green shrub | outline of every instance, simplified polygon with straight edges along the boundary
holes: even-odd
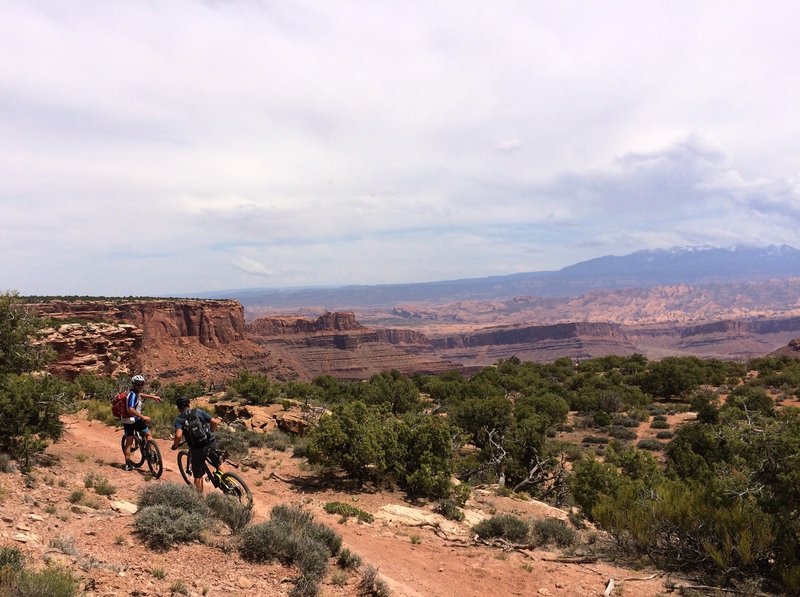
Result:
[[[354,517],[363,522],[370,523],[374,521],[374,516],[352,505],[341,502],[329,502],[324,505],[324,511],[330,514],[338,514],[346,518],[350,517]]]
[[[69,555],[77,555],[78,552],[73,538],[66,536],[58,536],[50,539],[49,543],[49,547],[57,549],[62,553]]]
[[[690,570],[704,574],[718,582],[729,582],[734,579],[752,578],[773,557],[776,538],[775,526],[769,516],[759,509],[754,499],[749,496],[725,505],[720,503],[712,496],[713,489],[704,485],[671,480],[654,487],[644,496],[638,483],[623,484],[614,495],[601,498],[594,510],[597,521],[610,533],[621,549],[628,553],[647,555],[659,566],[672,570]]]
[[[23,553],[16,547],[2,546],[4,547],[0,547],[0,569],[7,567],[15,571],[21,571],[25,565],[25,559]]]
[[[88,420],[97,420],[109,426],[121,425],[120,419],[114,416],[112,412],[112,405],[110,400],[91,399],[83,401],[82,405],[86,410]]]
[[[276,430],[263,435],[263,440],[262,445],[269,449],[282,452],[286,451],[292,444],[291,438],[288,434],[281,431]]]
[[[248,455],[251,445],[249,435],[256,433],[237,426],[221,426],[215,432],[215,436],[220,449],[227,452],[235,458],[242,458]]]
[[[251,506],[243,504],[233,497],[217,492],[210,492],[205,499],[206,503],[214,517],[222,521],[230,530],[234,534],[238,533],[247,526],[251,520],[253,515],[253,510]]]
[[[482,521],[475,525],[472,530],[478,536],[483,539],[501,538],[514,543],[527,543],[530,537],[531,530],[529,524],[525,521],[513,515],[495,515],[488,519]]]
[[[669,429],[670,427],[669,423],[665,420],[660,420],[656,419],[651,422],[650,427],[654,429]]]
[[[11,458],[8,454],[4,453],[0,453],[0,473],[10,473],[14,471],[13,463]]]
[[[109,483],[108,479],[104,476],[93,472],[88,472],[84,479],[84,486],[87,488],[94,488],[97,494],[109,496],[116,492],[115,486]]]
[[[642,422],[638,420],[626,415],[616,414],[612,419],[612,425],[616,426],[620,426],[628,428],[634,428],[638,427]]]
[[[344,547],[340,552],[337,559],[337,564],[340,568],[353,570],[358,568],[361,564],[361,557]]]
[[[600,427],[604,427],[610,425],[612,421],[611,415],[603,410],[599,410],[594,412],[593,417],[593,422],[595,426]]]
[[[319,586],[320,584],[318,579],[309,575],[303,575],[297,579],[296,583],[289,592],[289,597],[316,597],[319,592]]]
[[[655,438],[660,440],[673,438],[675,434],[671,431],[660,431],[656,434]]]
[[[230,382],[229,387],[233,389],[239,397],[249,404],[260,405],[266,405],[275,402],[279,394],[279,389],[267,376],[243,370]]]
[[[594,507],[602,496],[613,494],[620,482],[620,476],[615,467],[607,463],[602,463],[593,458],[586,458],[575,463],[570,481],[570,489],[576,504],[581,508],[582,512],[589,520],[593,520],[592,512]]]
[[[463,512],[459,507],[457,502],[452,499],[443,499],[439,500],[433,510],[448,519],[460,522],[464,520],[465,516]]]
[[[653,439],[643,439],[636,444],[637,448],[644,450],[656,451],[660,451],[664,449],[664,445],[660,441]]]
[[[48,376],[16,375],[11,374],[0,377],[0,419],[3,423],[0,429],[0,452],[7,453],[16,460],[20,469],[26,471],[31,468],[50,442],[58,440],[62,436],[63,426],[60,417],[66,406],[72,402],[71,397],[70,386],[64,382]],[[0,362],[5,350],[0,349]]]
[[[108,403],[110,413],[110,403],[112,396],[116,393],[117,383],[110,377],[91,374],[83,373],[78,375],[74,382],[78,387],[84,399],[94,401]]]
[[[637,433],[625,427],[621,426],[612,426],[609,431],[609,435],[614,438],[620,440],[629,440],[637,438]]]
[[[140,493],[137,504],[140,509],[150,506],[163,505],[187,513],[195,513],[206,518],[211,513],[208,506],[199,493],[192,487],[188,485],[169,482],[146,486]]]
[[[535,520],[532,525],[532,531],[537,543],[541,545],[545,545],[553,543],[563,548],[573,545],[576,540],[576,532],[563,520],[552,518],[547,519]]]
[[[189,590],[187,586],[184,582],[180,580],[176,580],[171,584],[170,589],[170,593],[173,595],[178,594],[185,595],[189,595]]]
[[[308,456],[308,439],[304,437],[296,438],[292,448],[292,456],[298,458],[304,458]]]
[[[604,437],[600,436],[589,435],[582,438],[582,443],[591,444],[607,444],[610,442],[609,438]]]
[[[243,559],[252,562],[265,562],[277,560],[285,564],[295,564],[302,571],[295,587],[298,595],[305,594],[318,585],[320,579],[324,576],[329,558],[338,554],[341,548],[341,537],[325,525],[315,522],[311,514],[294,507],[280,505],[273,508],[270,520],[264,523],[250,526],[242,531],[238,548]]]
[[[185,543],[200,539],[202,534],[208,527],[207,518],[196,512],[188,512],[169,505],[158,504],[145,506],[137,512],[134,523],[134,530],[151,549],[164,551],[178,543]]]
[[[387,597],[391,595],[391,591],[385,582],[379,576],[377,568],[369,564],[364,571],[358,587],[358,593],[359,597]]]
[[[69,570],[56,567],[47,567],[38,572],[23,570],[16,579],[12,595],[23,597],[31,596],[42,597],[72,597],[78,593],[79,582]]]

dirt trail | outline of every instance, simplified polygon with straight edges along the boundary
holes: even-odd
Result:
[[[191,595],[287,595],[297,571],[280,565],[252,565],[240,559],[237,553],[196,543],[160,553],[147,549],[132,533],[133,516],[110,509],[113,499],[135,503],[138,491],[147,483],[142,473],[121,470],[120,432],[97,422],[89,422],[80,415],[65,417],[67,428],[64,439],[48,451],[61,459],[53,468],[37,470],[35,486],[26,489],[19,474],[0,474],[0,484],[6,488],[0,532],[0,544],[17,544],[39,562],[46,555],[74,569],[92,588],[91,595],[169,595],[176,582],[183,583]],[[301,505],[342,535],[345,546],[362,557],[363,563],[375,565],[395,596],[421,597],[508,596],[547,595],[580,596],[602,595],[608,579],[646,578],[655,572],[622,568],[601,562],[570,564],[548,561],[563,554],[539,550],[524,554],[480,546],[462,546],[462,541],[469,539],[469,525],[449,526],[448,540],[436,535],[432,529],[380,516],[392,504],[410,507],[401,494],[386,492],[356,494],[349,490],[315,486],[313,475],[288,453],[268,452],[264,470],[250,469],[241,472],[254,494],[257,523],[268,518],[271,507],[280,503]],[[541,518],[547,509],[535,503],[477,494],[468,507],[475,516],[506,512]],[[371,525],[352,520],[340,524],[338,516],[323,512],[325,502],[344,501],[378,516]],[[333,564],[320,593],[324,596],[356,596],[359,574],[334,576]],[[648,597],[665,593],[664,578],[626,581],[614,594]],[[165,462],[163,478],[149,483],[182,482],[169,441],[157,440]],[[111,498],[94,495],[82,482],[89,471],[105,476],[118,490]],[[73,512],[67,497],[78,489],[101,502],[100,509],[80,508]],[[54,539],[74,541],[74,554],[64,554],[48,546]],[[418,507],[420,516],[432,516],[430,507]],[[199,563],[194,579],[187,564]],[[13,538],[21,533],[29,537],[24,543]]]

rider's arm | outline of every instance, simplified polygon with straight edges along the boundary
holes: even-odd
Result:
[[[150,394],[140,393],[139,395],[144,399],[150,399],[160,403],[162,400],[159,396]]]
[[[179,446],[181,442],[182,436],[182,429],[180,428],[176,428],[175,431],[173,439],[173,443],[171,447],[171,450],[176,450]]]
[[[220,422],[220,418],[212,417],[209,423],[210,429],[212,432],[216,430],[221,421]]]

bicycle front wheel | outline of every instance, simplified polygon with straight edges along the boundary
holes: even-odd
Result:
[[[148,440],[146,445],[147,449],[147,459],[148,467],[154,478],[159,479],[163,472],[163,463],[160,451],[156,442],[152,440]]]
[[[222,474],[219,488],[227,495],[234,497],[242,504],[251,507],[253,503],[252,493],[243,479],[236,474],[231,472],[227,472]]]
[[[141,447],[139,438],[134,435],[131,447],[130,461],[137,468],[141,466],[145,460],[145,456]],[[124,434],[121,439],[120,445],[124,456],[125,450],[125,443],[126,437]]]
[[[192,485],[193,483],[193,476],[191,468],[191,460],[189,456],[189,452],[185,450],[180,450],[177,456],[177,461],[179,470],[182,477],[187,484]]]

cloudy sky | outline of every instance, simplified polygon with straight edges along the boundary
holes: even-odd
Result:
[[[3,0],[0,4],[0,289],[29,294],[187,294],[208,290],[428,281],[554,269],[597,256],[679,245],[800,244],[800,4],[795,1],[455,1],[106,0]]]

